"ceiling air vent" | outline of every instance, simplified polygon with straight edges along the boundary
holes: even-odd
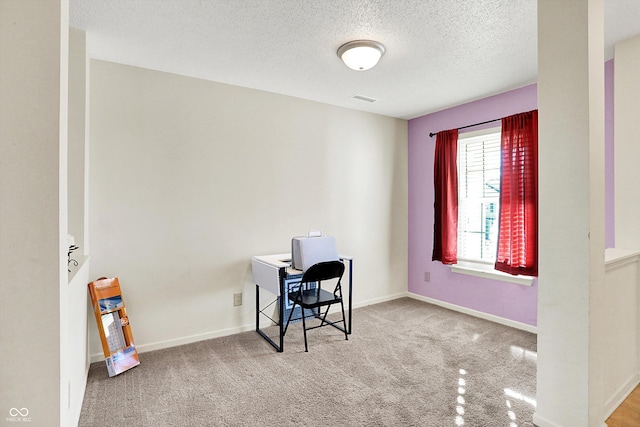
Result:
[[[376,102],[377,100],[373,98],[368,97],[361,95],[360,95],[357,94],[352,96],[352,99],[354,99],[371,103]]]

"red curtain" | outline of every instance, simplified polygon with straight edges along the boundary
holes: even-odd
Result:
[[[437,132],[434,165],[434,186],[435,191],[434,214],[434,231],[433,254],[432,260],[437,260],[445,264],[457,264],[457,234],[458,212],[458,188],[457,163],[458,129]]]
[[[498,248],[495,269],[514,275],[538,276],[538,218],[537,214],[538,196],[538,112],[535,110],[502,118],[500,206]]]

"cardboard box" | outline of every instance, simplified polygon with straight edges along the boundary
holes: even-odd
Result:
[[[140,364],[139,359],[135,346],[119,283],[118,278],[103,278],[87,284],[89,291],[106,362],[108,373],[110,378]]]

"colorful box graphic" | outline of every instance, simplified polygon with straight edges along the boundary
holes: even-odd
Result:
[[[102,278],[88,284],[89,291],[106,362],[108,373],[110,378],[140,364],[139,359],[135,346],[119,283],[118,278]]]

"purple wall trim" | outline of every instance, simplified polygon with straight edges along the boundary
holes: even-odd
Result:
[[[537,326],[537,278],[530,287],[455,273],[440,263],[431,261],[433,234],[433,169],[435,138],[429,138],[430,133],[499,118],[537,108],[537,85],[533,84],[528,86],[410,120],[408,124],[408,225],[409,229],[408,248],[408,291],[423,296],[533,326]],[[605,146],[606,224],[605,229],[607,246],[613,246],[613,208],[613,64],[610,60],[605,66],[605,111]],[[494,123],[468,129],[472,131],[494,126]],[[430,282],[424,282],[425,272],[430,272]]]

